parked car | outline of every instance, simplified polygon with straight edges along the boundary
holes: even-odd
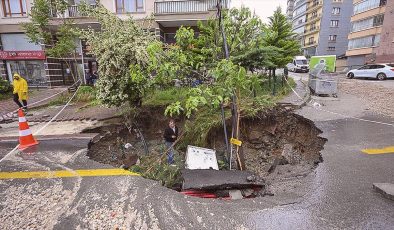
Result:
[[[394,78],[394,64],[369,64],[361,67],[357,69],[353,69],[348,72],[346,76],[350,79],[355,78],[375,78],[379,80],[384,80],[388,78]]]
[[[309,72],[309,67],[308,62],[306,58],[307,57],[301,56],[297,56],[293,59],[292,63],[287,64],[287,67],[289,71],[294,72],[305,72],[305,73]]]

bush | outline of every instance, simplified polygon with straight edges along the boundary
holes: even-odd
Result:
[[[0,78],[0,92],[1,94],[5,94],[11,92],[12,88],[10,83],[9,82],[5,80]]]

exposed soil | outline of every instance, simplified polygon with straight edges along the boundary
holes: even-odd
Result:
[[[275,180],[302,177],[306,176],[315,169],[318,164],[323,161],[320,151],[322,150],[324,145],[327,140],[319,136],[322,132],[316,127],[312,121],[305,118],[294,113],[288,109],[278,107],[259,115],[259,118],[250,119],[246,118],[241,120],[241,138],[243,141],[243,152],[245,161],[246,169],[254,172],[271,183]],[[223,135],[221,130],[213,130],[210,134],[210,143],[211,147],[216,149],[220,152],[224,152]]]
[[[243,152],[245,160],[246,169],[255,173],[266,180],[270,184],[279,183],[282,179],[287,181],[291,178],[297,178],[304,177],[311,173],[319,163],[323,161],[320,153],[327,139],[320,137],[321,131],[315,126],[313,122],[305,118],[294,113],[289,109],[278,107],[261,114],[255,119],[245,118],[241,119],[241,140],[243,140]],[[93,140],[89,147],[88,156],[94,160],[104,163],[119,167],[124,164],[124,160],[126,156],[132,154],[145,155],[144,146],[137,132],[129,131],[124,124],[118,124],[99,128],[95,130],[89,130],[95,132],[99,131],[101,134]],[[138,126],[142,132],[148,146],[150,154],[158,154],[165,150],[162,139],[162,130],[167,126],[167,119],[163,115],[163,108],[155,108],[140,113]],[[223,160],[225,150],[224,137],[222,128],[216,128],[211,130],[208,136],[208,146],[201,146],[216,149],[218,158]],[[122,147],[129,142],[133,147],[126,150]],[[178,122],[178,126],[182,127],[183,122]]]

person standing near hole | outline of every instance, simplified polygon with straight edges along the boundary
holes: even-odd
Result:
[[[165,141],[166,147],[169,148],[167,155],[167,160],[170,165],[174,164],[174,151],[173,146],[178,137],[178,129],[173,119],[171,119],[170,121],[169,119],[169,124],[167,128],[165,129],[163,137],[164,137]]]
[[[18,73],[14,73],[13,78],[13,99],[16,104],[26,112],[27,108],[28,87],[28,85],[25,79],[21,77]],[[22,105],[20,101],[22,101],[23,105]]]

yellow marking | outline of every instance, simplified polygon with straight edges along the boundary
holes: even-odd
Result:
[[[230,142],[235,145],[240,146],[242,145],[242,141],[232,138],[231,137]]]
[[[364,153],[373,155],[374,154],[381,154],[394,153],[394,146],[389,146],[389,147],[378,149],[365,149],[361,151],[364,152]]]
[[[41,178],[56,178],[79,177],[84,177],[107,176],[140,176],[139,174],[129,171],[122,169],[93,169],[89,170],[79,170],[69,171],[65,170],[55,171],[46,171],[24,172],[0,172],[0,180],[9,179],[18,179]]]

